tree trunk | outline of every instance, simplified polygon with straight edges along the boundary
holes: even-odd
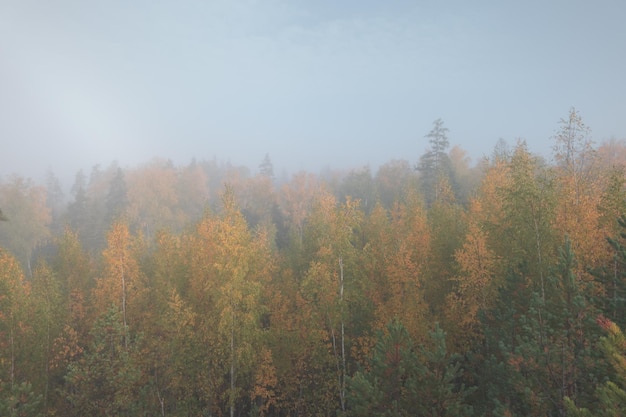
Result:
[[[346,374],[346,367],[345,344],[345,327],[343,313],[343,301],[344,283],[343,264],[341,256],[339,259],[340,273],[340,305],[341,327],[341,355],[342,363],[340,387],[340,396],[341,408],[345,413],[345,396]]]

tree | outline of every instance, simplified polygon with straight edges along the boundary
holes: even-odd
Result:
[[[278,226],[273,223],[275,213],[279,211],[277,203],[277,198],[272,179],[268,176],[259,174],[257,176],[243,180],[241,185],[236,191],[238,203],[245,218],[251,229],[258,227],[262,227],[273,235]]]
[[[605,293],[601,307],[605,315],[613,321],[620,327],[626,325],[626,248],[624,244],[626,237],[626,216],[622,215],[617,222],[620,228],[620,232],[615,234],[614,237],[608,237],[607,240],[614,252],[613,258],[607,267],[597,270],[595,274],[599,282],[603,285]]]
[[[432,236],[423,201],[414,190],[408,193],[403,202],[397,202],[394,208],[388,213],[382,206],[377,205],[368,217],[364,227],[366,243],[363,251],[369,296],[374,307],[374,328],[381,329],[394,319],[399,319],[414,340],[422,340],[426,337],[429,318],[428,307],[424,292],[428,270],[428,261],[431,249]]]
[[[486,233],[482,229],[480,225],[472,218],[468,227],[466,239],[462,247],[455,252],[455,259],[459,267],[458,274],[453,278],[457,283],[456,290],[449,295],[447,314],[447,321],[455,330],[455,336],[451,339],[457,344],[463,346],[463,351],[473,341],[482,336],[480,327],[479,314],[491,308],[496,297],[498,288],[501,284],[497,274],[502,270],[499,266],[499,260],[495,254],[489,247]]]
[[[615,376],[596,389],[597,402],[591,408],[577,407],[574,401],[570,398],[566,398],[566,404],[568,412],[573,416],[578,417],[589,417],[593,416],[606,417],[620,416],[626,414],[626,338],[619,327],[611,321],[601,316],[598,321],[602,328],[606,331],[607,335],[601,338],[601,347],[604,354],[609,360],[615,371]]]
[[[65,198],[61,183],[57,176],[50,170],[46,173],[46,199],[47,205],[50,210],[51,218],[51,226],[52,234],[55,235],[62,232],[63,227],[62,218],[65,208]]]
[[[424,280],[423,288],[425,300],[429,302],[430,309],[435,315],[437,321],[445,322],[446,301],[450,294],[454,291],[456,283],[454,279],[455,272],[455,254],[463,243],[463,238],[466,234],[467,220],[463,207],[457,202],[446,178],[442,177],[438,186],[439,192],[437,199],[433,202],[428,214],[428,222],[430,229],[430,250],[427,258],[428,260],[427,276]]]
[[[266,153],[264,158],[262,162],[260,163],[259,168],[259,173],[262,177],[263,176],[267,177],[273,180],[274,178],[274,169],[269,154]]]
[[[484,374],[479,377],[479,383],[486,387],[485,397],[477,402],[487,404],[494,414],[504,413],[524,415],[564,415],[566,407],[566,398],[570,398],[577,406],[585,406],[593,403],[593,389],[606,371],[598,350],[599,328],[596,323],[597,311],[593,305],[588,283],[577,276],[577,262],[570,242],[566,239],[559,251],[558,263],[552,267],[546,277],[543,294],[540,288],[529,286],[523,275],[512,271],[500,295],[497,307],[484,315],[486,340],[482,357],[488,358],[483,363]]]
[[[257,324],[258,302],[260,283],[249,274],[254,254],[250,254],[251,244],[247,226],[241,213],[236,205],[232,191],[227,190],[223,198],[224,211],[223,216],[217,227],[217,258],[216,268],[220,297],[218,301],[221,312],[221,317],[219,321],[219,333],[228,341],[229,359],[229,387],[227,397],[230,416],[233,417],[240,391],[237,387],[238,376],[250,371],[249,367],[252,363],[253,347],[255,340],[255,332]]]
[[[357,278],[356,257],[357,253],[355,235],[361,226],[363,217],[359,201],[348,197],[345,203],[337,204],[335,197],[330,194],[321,194],[315,202],[308,224],[306,238],[306,252],[312,255],[302,281],[301,288],[302,297],[309,302],[310,313],[317,324],[317,328],[325,330],[326,334],[318,333],[318,344],[328,343],[336,366],[337,383],[336,388],[341,409],[345,411],[345,382],[347,373],[346,326],[349,315],[346,299],[355,295],[347,293],[358,290],[359,284]],[[352,279],[348,282],[344,278],[349,274]]]
[[[71,193],[75,200],[68,205],[67,214],[67,222],[72,229],[77,232],[83,243],[84,243],[89,233],[89,222],[90,218],[89,209],[89,199],[87,193],[86,177],[83,171],[81,170],[76,173],[74,183],[71,189]]]
[[[206,371],[202,368],[205,345],[202,340],[204,331],[200,325],[200,318],[178,293],[172,288],[164,301],[161,296],[156,297],[160,314],[156,314],[155,323],[144,329],[145,336],[142,340],[142,355],[141,360],[144,371],[144,386],[148,388],[145,402],[161,415],[198,415],[203,413],[205,405]]]
[[[561,128],[554,138],[555,143],[553,147],[557,164],[568,173],[574,175],[575,178],[582,179],[593,165],[593,160],[595,152],[592,146],[592,142],[590,136],[590,130],[583,122],[579,113],[572,107],[569,112],[568,117],[559,121]]]
[[[144,286],[138,263],[135,257],[135,252],[137,248],[137,244],[132,237],[126,225],[118,222],[114,224],[107,237],[108,245],[103,254],[105,265],[103,276],[97,280],[96,287],[93,292],[94,302],[98,315],[103,314],[113,305],[120,310],[125,347],[128,347],[129,339],[128,328],[131,314],[129,306],[141,305],[138,301]],[[132,311],[138,316],[140,310],[136,308]]]
[[[260,354],[260,365],[256,374],[255,379],[254,387],[251,393],[251,398],[253,401],[259,416],[263,416],[268,415],[277,402],[275,389],[278,383],[275,366],[274,367],[271,351],[264,347]]]
[[[178,231],[182,229],[182,224],[185,219],[179,208],[180,203],[176,188],[178,183],[178,173],[171,161],[154,160],[148,164],[128,173],[126,178],[128,201],[128,220],[133,230],[140,230],[147,238],[151,238],[159,231],[163,229]]]
[[[99,316],[91,331],[92,340],[82,356],[76,361],[70,363],[66,378],[67,384],[65,394],[71,406],[71,415],[82,416],[86,415],[99,416],[122,415],[137,415],[140,406],[137,402],[140,373],[135,364],[135,357],[138,353],[134,351],[133,344],[129,346],[127,332],[122,323],[121,311],[112,304],[109,309]]]
[[[120,219],[124,214],[128,205],[127,188],[124,173],[120,167],[116,169],[105,198],[105,216],[107,224],[111,224],[115,221]]]
[[[180,209],[185,215],[186,223],[199,221],[204,211],[209,203],[209,188],[207,175],[200,164],[196,163],[194,159],[188,166],[180,168],[176,188]]]
[[[455,416],[455,417],[472,415],[472,407],[468,404],[467,397],[475,388],[465,386],[461,378],[463,372],[459,356],[448,352],[446,345],[446,333],[436,324],[434,329],[430,334],[430,345],[420,345],[419,354],[421,367],[418,380],[409,382],[409,389],[418,393],[417,411],[420,415],[436,417]]]
[[[377,196],[382,205],[387,209],[391,209],[395,203],[400,201],[405,194],[412,190],[418,189],[417,178],[408,161],[404,160],[392,160],[380,166],[375,176],[374,181]]]
[[[475,167],[471,167],[471,159],[466,151],[457,145],[452,147],[448,154],[448,158],[450,162],[450,180],[457,199],[463,204],[467,204],[471,195],[474,193],[479,184],[481,179],[480,170]]]
[[[233,190],[228,186],[222,198],[222,209],[219,215],[206,213],[189,240],[191,291],[190,297],[195,311],[201,318],[199,325],[202,333],[201,337],[205,345],[202,365],[210,385],[204,394],[207,410],[218,410],[222,408],[232,415],[250,406],[244,399],[249,399],[248,390],[254,380],[254,372],[258,359],[257,343],[259,339],[261,307],[259,303],[261,286],[271,272],[271,256],[266,233],[262,229],[252,235],[236,202]]]
[[[473,410],[467,403],[467,396],[472,392],[459,382],[462,371],[457,357],[446,352],[445,333],[437,325],[430,335],[432,347],[422,345],[415,347],[411,338],[400,322],[392,321],[383,332],[379,332],[378,339],[367,371],[361,370],[349,379],[348,416],[409,416],[414,415],[439,417],[448,416],[470,416]]]
[[[42,396],[35,393],[32,388],[31,384],[25,382],[13,385],[0,381],[0,415],[8,417],[39,417],[43,414],[39,413]]]
[[[35,342],[28,349],[30,359],[28,368],[32,367],[32,382],[37,392],[42,393],[42,403],[43,409],[47,414],[60,400],[57,389],[61,380],[61,374],[54,369],[54,361],[55,353],[54,342],[62,333],[64,326],[68,320],[65,300],[61,292],[61,284],[56,274],[46,262],[41,261],[37,266],[34,272],[32,282],[32,290],[29,298],[31,303],[32,317],[30,321],[33,328],[33,338]]]
[[[28,276],[32,278],[32,268],[33,254],[36,248],[43,244],[50,235],[49,227],[51,220],[50,210],[46,203],[46,195],[44,187],[35,185],[31,180],[15,176],[8,183],[0,184],[0,203],[10,221],[4,224],[0,231],[0,244],[9,249],[18,257]]]
[[[444,127],[442,119],[438,119],[433,122],[433,128],[425,137],[429,139],[430,148],[421,157],[415,169],[420,172],[420,180],[422,185],[422,189],[426,200],[429,204],[438,199],[440,190],[438,188],[442,179],[445,178],[450,181],[451,164],[446,151],[449,146],[448,135],[448,128]]]
[[[24,281],[23,273],[15,257],[0,247],[0,375],[0,381],[7,381],[12,387],[20,381],[25,376],[20,374],[19,359],[23,342],[23,335],[26,329],[25,315],[26,299],[29,287]]]
[[[342,180],[337,189],[337,195],[340,201],[343,201],[348,198],[360,201],[360,205],[366,214],[369,213],[374,206],[378,198],[376,192],[374,181],[372,177],[370,167],[366,166],[357,170],[351,170]]]
[[[509,177],[507,186],[500,192],[503,203],[504,221],[503,225],[505,229],[501,243],[512,243],[508,250],[508,256],[509,264],[514,268],[524,267],[524,272],[535,286],[539,288],[544,300],[546,274],[548,265],[556,253],[552,224],[555,216],[555,195],[553,178],[547,170],[540,165],[540,161],[529,152],[525,142],[519,142],[512,154],[509,164]]]
[[[348,414],[352,416],[397,416],[408,415],[419,399],[416,392],[409,391],[408,387],[418,385],[411,382],[418,377],[418,358],[411,338],[406,330],[399,321],[391,321],[386,328],[386,332],[379,331],[373,354],[369,360],[369,371],[361,370],[348,380]]]
[[[572,108],[567,119],[560,119],[561,128],[554,139],[555,143],[554,149],[557,166],[555,170],[556,183],[559,201],[556,207],[556,227],[560,234],[569,236],[576,252],[580,254],[581,264],[593,268],[603,264],[607,253],[603,232],[598,224],[601,216],[599,209],[602,198],[602,190],[601,177],[598,173],[596,153],[592,146],[589,128],[583,123],[582,119],[576,110]],[[578,272],[582,276],[586,272],[582,270]]]

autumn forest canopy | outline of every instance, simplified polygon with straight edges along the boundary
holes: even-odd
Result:
[[[511,145],[501,140],[490,155],[473,164],[440,118],[424,135],[429,147],[412,160],[391,160],[373,171],[368,167],[346,171],[303,172],[278,180],[268,154],[254,171],[211,160],[195,160],[183,167],[158,159],[137,167],[94,167],[88,175],[79,170],[68,194],[52,172],[43,185],[18,175],[0,179],[0,416],[612,416],[626,413],[626,179],[626,142],[613,140],[597,144],[580,114],[573,109],[555,127],[552,156],[539,157],[521,140]]]

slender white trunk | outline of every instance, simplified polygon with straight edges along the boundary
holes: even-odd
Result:
[[[161,411],[161,416],[163,417],[165,416],[164,403],[164,399],[161,394],[159,387],[158,372],[155,364],[155,382],[157,398],[159,402]]]
[[[235,390],[235,343],[234,339],[235,333],[235,317],[234,306],[232,306],[231,321],[231,332],[230,345],[231,353],[230,376],[230,393],[229,397],[230,409],[230,417],[234,417]]]
[[[535,240],[538,259],[540,280],[541,290],[541,294],[542,304],[545,305],[545,288],[543,271],[543,267],[541,245],[541,240],[539,227],[537,219],[533,209],[533,219],[535,236]]]
[[[344,283],[343,264],[341,256],[339,259],[340,275],[340,305],[341,327],[341,359],[342,363],[340,387],[340,399],[342,411],[345,411],[345,396],[346,374],[346,366],[345,343],[345,327],[343,313],[343,303]]]
[[[51,319],[51,309],[49,297],[49,292],[47,287],[46,292],[46,337],[45,360],[45,377],[44,400],[44,410],[47,410],[48,395],[49,385],[49,369],[50,344],[51,331],[50,327]]]
[[[13,313],[11,314],[10,335],[9,339],[10,345],[11,356],[10,375],[11,388],[12,390],[14,386],[15,368],[15,358],[14,335],[14,322]]]
[[[124,259],[123,254],[120,260],[121,272],[122,294],[122,312],[123,316],[124,338],[124,342],[125,348],[128,348],[127,322],[126,317],[126,287],[125,278],[124,263]]]

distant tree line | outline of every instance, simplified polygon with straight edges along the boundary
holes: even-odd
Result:
[[[215,161],[193,161],[184,167],[159,159],[129,169],[116,164],[77,174],[68,198],[52,172],[44,186],[16,175],[0,182],[0,206],[7,221],[0,222],[0,415],[39,416],[232,415],[273,416],[615,416],[626,412],[626,178],[626,142],[610,141],[596,147],[578,112],[573,109],[559,124],[550,161],[533,154],[522,140],[510,147],[500,140],[492,155],[473,165],[461,147],[449,147],[448,130],[439,118],[423,139],[428,149],[414,161],[392,160],[372,172],[371,167],[314,174],[303,172],[277,179],[267,154],[256,172]]]

